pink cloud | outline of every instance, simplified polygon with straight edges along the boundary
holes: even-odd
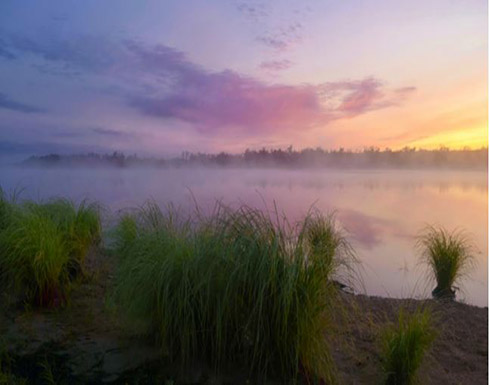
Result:
[[[263,61],[259,67],[263,70],[275,72],[276,71],[281,71],[289,69],[293,64],[292,62],[286,59],[282,60]]]
[[[53,74],[60,70],[85,76],[90,75],[102,76],[110,80],[129,106],[143,114],[164,120],[169,119],[189,123],[202,133],[239,134],[243,136],[259,132],[273,132],[303,130],[327,124],[334,120],[349,118],[371,111],[398,104],[413,90],[411,86],[390,91],[379,80],[371,78],[314,84],[293,85],[269,84],[252,77],[229,70],[218,72],[211,72],[190,61],[184,53],[174,48],[162,45],[149,45],[133,40],[120,42],[81,36],[75,40],[47,40],[40,42],[31,39],[14,37],[1,40],[4,49],[14,52],[40,56]],[[286,61],[264,63],[269,68],[283,68],[290,64]],[[290,32],[294,34],[299,26],[295,26]]]

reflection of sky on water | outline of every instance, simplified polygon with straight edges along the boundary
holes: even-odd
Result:
[[[217,198],[231,205],[246,204],[269,210],[274,210],[274,204],[292,220],[300,219],[313,205],[324,212],[335,211],[363,262],[365,288],[369,294],[397,296],[421,295],[431,291],[422,279],[423,269],[417,263],[414,235],[426,224],[440,224],[450,229],[465,228],[470,232],[480,252],[477,256],[478,265],[464,285],[465,293],[461,297],[472,303],[487,305],[487,257],[488,253],[487,218],[487,177],[485,172],[409,171],[350,171],[344,172],[319,170],[307,171],[265,170],[173,169],[169,170],[133,169],[100,170],[72,169],[35,170],[31,169],[1,169],[0,185],[8,191],[16,187],[25,187],[24,196],[41,198],[58,195],[81,199],[85,197],[98,200],[113,210],[138,205],[151,197],[162,205],[171,201],[185,208],[194,206],[194,197],[203,208],[211,207]]]
[[[366,249],[371,249],[383,242],[386,237],[410,237],[410,234],[405,232],[401,224],[395,221],[383,219],[372,216],[366,215],[358,211],[348,209],[344,209],[338,212],[337,217],[352,238]]]

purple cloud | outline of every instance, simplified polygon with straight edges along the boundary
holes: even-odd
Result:
[[[375,109],[382,96],[381,83],[374,79],[369,78],[362,81],[350,84],[349,87],[351,91],[343,98],[337,109],[347,116],[354,116],[372,109]]]
[[[303,39],[303,25],[297,21],[293,23],[281,28],[276,31],[267,33],[257,37],[257,41],[270,48],[276,51],[284,51],[289,49],[301,42]]]
[[[11,99],[6,95],[0,92],[0,109],[6,109],[19,112],[26,113],[41,113],[46,111],[40,108],[23,103]]]
[[[262,3],[252,3],[242,2],[237,5],[237,10],[250,20],[254,22],[258,22],[268,16],[265,5]]]
[[[259,66],[259,68],[263,70],[268,71],[274,72],[286,70],[290,68],[293,64],[290,60],[284,59],[285,60],[281,60],[263,61]]]
[[[258,29],[256,41],[274,51],[284,51],[289,49],[303,40],[303,24],[297,19],[303,14],[302,10],[294,9],[288,21],[283,21],[280,25],[276,25],[271,28],[271,23],[265,23],[265,19],[271,17],[271,11],[263,2],[244,2],[239,3],[237,6],[238,11],[248,19],[256,24],[255,29]]]
[[[215,131],[244,130],[249,132],[283,130],[304,127],[326,117],[319,104],[313,86],[268,86],[253,79],[244,77],[232,72],[224,72],[205,76],[193,85],[184,81],[180,88],[175,90],[169,95],[159,98],[154,98],[142,96],[132,99],[132,105],[147,114],[159,117],[177,119],[195,124],[199,131],[208,132]]]
[[[16,58],[14,54],[8,49],[6,44],[1,38],[0,40],[0,57],[2,57],[9,60],[12,60]]]
[[[107,129],[98,127],[97,128],[93,128],[92,131],[93,132],[100,135],[106,136],[110,136],[114,137],[118,136],[123,136],[126,134],[120,131],[111,129]]]
[[[87,75],[103,76],[112,83],[118,94],[126,100],[128,105],[145,115],[165,119],[172,119],[190,123],[200,132],[211,133],[249,134],[259,132],[269,132],[306,129],[316,126],[325,125],[334,120],[353,117],[366,112],[396,104],[408,91],[388,91],[380,81],[372,78],[317,84],[292,85],[268,84],[249,76],[242,75],[234,71],[211,72],[192,62],[180,51],[164,45],[147,45],[135,40],[128,40],[116,42],[91,36],[68,40],[46,39],[41,42],[26,38],[10,37],[7,49],[20,53],[39,56],[44,59],[44,66],[53,70],[52,74],[58,70]],[[276,69],[289,65],[287,61],[265,64]],[[33,111],[31,107],[13,103],[14,107]]]

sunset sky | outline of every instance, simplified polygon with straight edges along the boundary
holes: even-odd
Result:
[[[483,0],[341,1],[337,0],[193,1],[36,1],[2,0],[0,7],[0,154],[30,154],[120,151],[145,155],[175,155],[184,150],[210,152],[226,151],[241,152],[247,148],[310,147],[361,149],[368,146],[399,148],[406,146],[437,148],[442,145],[454,148],[487,146],[487,3]]]

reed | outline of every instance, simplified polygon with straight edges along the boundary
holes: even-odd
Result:
[[[335,260],[342,256],[341,247],[348,244],[334,229],[324,228],[333,226],[333,218],[309,217],[298,227],[273,219],[260,211],[245,206],[235,210],[220,205],[211,216],[194,218],[178,215],[173,208],[163,212],[154,204],[150,203],[141,208],[136,214],[124,216],[116,231],[116,247],[120,260],[115,286],[115,297],[120,308],[154,338],[170,356],[185,367],[197,360],[207,361],[218,371],[235,364],[245,365],[251,375],[284,377],[291,378],[300,376],[335,383],[335,371],[327,336],[335,306],[336,287],[331,278],[339,264]]]
[[[85,258],[91,246],[98,245],[101,239],[100,206],[96,203],[82,200],[78,205],[69,199],[57,198],[42,203],[34,202],[26,202],[25,205],[28,210],[38,214],[40,216],[48,219],[54,223],[63,237],[68,249],[70,268],[71,272],[76,275],[83,272]]]
[[[382,362],[386,385],[410,385],[416,383],[418,370],[428,350],[436,337],[436,333],[432,323],[432,316],[430,310],[426,309],[418,309],[412,314],[403,308],[399,311],[397,323],[389,326],[382,332]]]
[[[436,286],[432,293],[435,298],[454,298],[455,294],[455,284],[459,283],[463,277],[467,274],[474,261],[472,252],[473,248],[466,233],[462,231],[449,231],[441,227],[434,227],[430,226],[425,229],[419,237],[417,244],[422,256],[422,261],[428,265],[431,273],[429,276],[430,280],[435,280]]]
[[[4,199],[0,201],[0,208],[7,212],[0,234],[0,283],[8,290],[24,296],[26,300],[32,301],[41,306],[58,306],[66,302],[69,289],[69,283],[83,268],[84,258],[90,246],[99,242],[100,238],[100,221],[97,206],[83,202],[78,206],[70,201],[62,199],[57,199],[46,202],[39,202],[27,201],[18,203]]]

